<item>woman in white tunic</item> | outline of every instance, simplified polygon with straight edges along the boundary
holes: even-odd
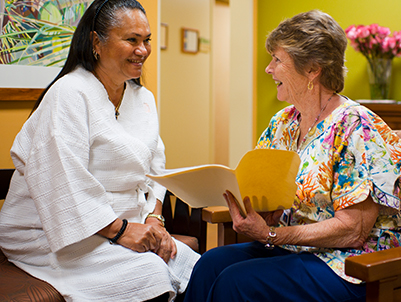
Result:
[[[164,146],[159,136],[157,114],[153,95],[139,83],[143,64],[150,53],[150,28],[143,8],[136,0],[95,0],[82,17],[73,38],[68,58],[64,67],[39,100],[35,110],[16,137],[11,153],[16,168],[5,203],[0,214],[0,246],[6,256],[19,267],[34,276],[50,283],[69,301],[171,301],[184,292],[193,266],[200,256],[185,245],[173,239],[165,229],[161,212],[165,189],[149,180],[145,174],[165,168]]]

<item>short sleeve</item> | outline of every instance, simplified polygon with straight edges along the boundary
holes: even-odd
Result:
[[[365,110],[357,114],[353,112],[349,114],[344,114],[340,120],[332,127],[333,135],[333,140],[332,144],[333,152],[333,171],[334,175],[332,193],[333,206],[335,210],[341,209],[360,202],[364,201],[370,193],[375,202],[384,206],[381,213],[389,215],[399,210],[400,203],[399,199],[393,195],[395,181],[399,172],[395,164],[392,159],[391,152],[388,146],[375,125],[375,121],[371,119]]]

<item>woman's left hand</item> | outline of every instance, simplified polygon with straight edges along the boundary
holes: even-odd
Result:
[[[148,218],[145,223],[145,224],[149,224],[153,226],[156,231],[160,234],[161,238],[161,239],[157,248],[153,250],[152,251],[161,257],[166,263],[168,262],[171,257],[172,260],[175,256],[177,252],[176,244],[171,236],[167,231],[161,224],[159,220],[155,219],[150,219]]]
[[[243,217],[237,204],[236,199],[229,190],[224,193],[224,198],[226,199],[233,222],[233,229],[238,233],[243,234],[255,240],[264,242],[269,231],[269,228],[265,219],[254,210],[251,204],[249,197],[245,197],[243,201],[247,215],[246,217]],[[268,212],[271,213],[273,218],[274,212]]]

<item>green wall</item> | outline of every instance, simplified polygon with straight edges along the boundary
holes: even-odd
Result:
[[[264,70],[272,58],[267,53],[264,46],[266,36],[272,30],[285,18],[289,18],[298,13],[314,9],[319,9],[331,15],[340,25],[344,29],[353,24],[357,25],[361,24],[365,25],[376,23],[382,26],[389,27],[392,32],[401,30],[401,0],[395,0],[313,0],[284,0],[280,1],[264,0],[258,0],[257,9],[257,70],[256,74],[257,82],[257,128],[256,135],[259,136],[267,126],[274,113],[289,104],[278,101],[276,97],[276,87],[271,75],[267,75]],[[349,45],[346,52],[346,65],[348,72],[345,83],[345,88],[342,93],[352,99],[370,99],[367,72],[367,62],[361,53],[357,52]],[[401,78],[401,58],[394,58],[393,63],[392,83],[390,90],[390,98],[401,102]]]

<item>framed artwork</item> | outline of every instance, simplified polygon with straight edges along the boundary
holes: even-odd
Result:
[[[161,23],[160,30],[160,49],[164,50],[167,49],[168,43],[168,25],[165,23]]]
[[[186,28],[182,28],[182,51],[185,53],[190,53],[194,54],[198,53],[199,49],[199,31],[195,29]]]
[[[85,10],[93,0],[80,0],[36,1],[26,0],[12,1],[0,0],[0,87],[22,88],[43,88],[47,86],[64,64],[67,57],[71,40],[76,27]]]

